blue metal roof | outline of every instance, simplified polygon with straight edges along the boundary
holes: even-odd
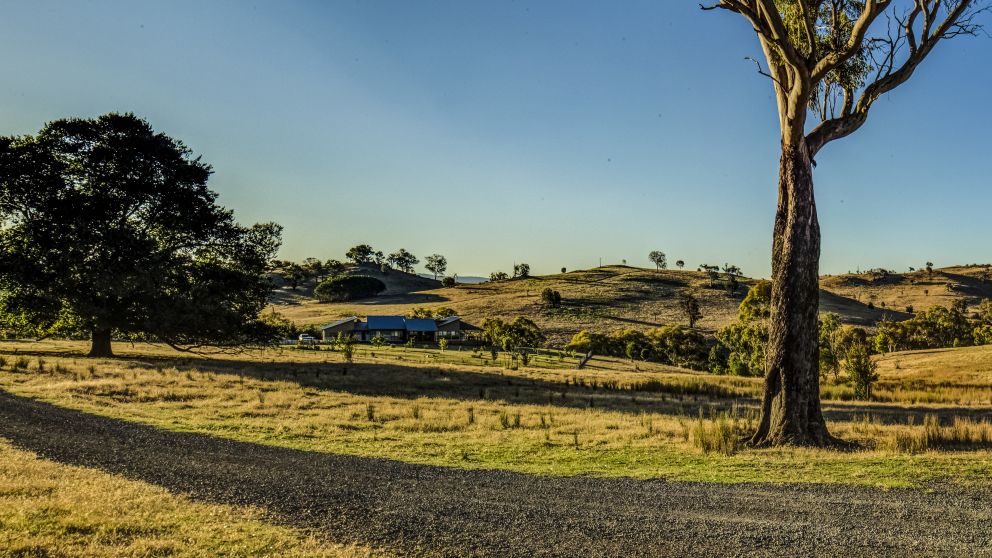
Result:
[[[372,331],[391,330],[406,330],[405,318],[402,316],[368,316],[367,321],[367,329]]]
[[[406,319],[406,327],[407,331],[418,332],[437,332],[437,324],[435,320],[431,319]]]

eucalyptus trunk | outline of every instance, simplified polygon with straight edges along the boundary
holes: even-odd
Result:
[[[93,357],[113,357],[113,352],[111,343],[112,337],[110,328],[93,328],[91,335],[91,349],[88,356]]]
[[[817,217],[812,178],[812,163],[805,141],[800,140],[796,146],[783,143],[780,165],[779,192],[773,240],[772,281],[768,347],[766,354],[766,376],[760,424],[751,441],[755,446],[784,444],[822,446],[832,441],[825,424],[820,405],[818,359],[818,326],[820,231]]]

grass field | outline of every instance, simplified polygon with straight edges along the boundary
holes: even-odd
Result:
[[[205,556],[251,557],[264,556],[351,558],[385,556],[365,548],[327,544],[297,530],[269,525],[258,510],[197,503],[161,488],[84,468],[63,465],[41,459],[31,453],[19,450],[0,438],[0,557],[82,556],[100,558],[175,556],[191,558]]]
[[[590,370],[527,367],[514,370],[498,367],[434,364],[359,355],[354,363],[345,363],[336,352],[273,351],[206,358],[185,356],[159,346],[118,347],[121,359],[96,360],[80,357],[82,343],[48,342],[4,345],[5,358],[0,386],[11,392],[80,410],[174,430],[189,431],[306,450],[390,458],[411,462],[471,468],[499,468],[539,474],[652,477],[721,482],[815,482],[910,486],[945,480],[964,483],[987,483],[992,471],[992,429],[987,422],[992,396],[991,370],[968,363],[992,360],[992,350],[974,348],[888,355],[879,366],[892,403],[827,402],[825,409],[833,433],[860,445],[853,451],[794,449],[749,450],[733,447],[733,436],[753,425],[759,379],[696,374],[665,367],[634,371],[634,364],[613,358]],[[901,394],[932,393],[925,403],[911,403]],[[834,386],[837,395],[848,388]]]

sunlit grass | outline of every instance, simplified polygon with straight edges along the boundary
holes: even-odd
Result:
[[[486,369],[445,365],[401,364],[370,360],[346,364],[334,355],[274,351],[207,360],[185,358],[158,347],[138,348],[132,358],[95,360],[51,352],[29,356],[30,367],[16,371],[8,364],[0,379],[5,390],[72,408],[174,430],[200,432],[239,440],[308,450],[389,458],[411,462],[471,468],[500,468],[538,474],[627,476],[727,482],[829,482],[905,486],[944,478],[966,483],[987,482],[992,465],[989,443],[911,445],[905,440],[921,436],[926,424],[909,424],[908,415],[927,412],[927,408],[851,403],[852,420],[830,422],[831,432],[862,447],[857,451],[798,449],[743,449],[738,438],[754,424],[760,380],[687,373],[604,370]],[[888,413],[885,424],[871,417],[881,409]],[[45,360],[44,370],[37,370],[36,359]]]
[[[0,437],[0,556],[82,556],[97,558],[172,556],[191,558],[205,556],[253,557],[262,556],[357,558],[385,555],[366,548],[336,545],[320,541],[300,531],[266,523],[260,511],[255,509],[197,503],[152,485],[84,468],[59,464],[39,458],[31,453],[17,449]]]

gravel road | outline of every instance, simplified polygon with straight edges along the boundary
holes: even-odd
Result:
[[[577,477],[551,478],[497,471],[469,471],[270,447],[195,434],[170,432],[57,407],[0,391],[0,435],[22,448],[63,463],[90,467],[153,483],[200,500],[226,504],[259,506],[267,510],[273,521],[312,530],[338,542],[354,542],[393,550],[403,556],[560,557],[709,556],[992,556],[992,495],[987,491],[942,486],[931,490],[886,490],[808,485],[731,485]]]

